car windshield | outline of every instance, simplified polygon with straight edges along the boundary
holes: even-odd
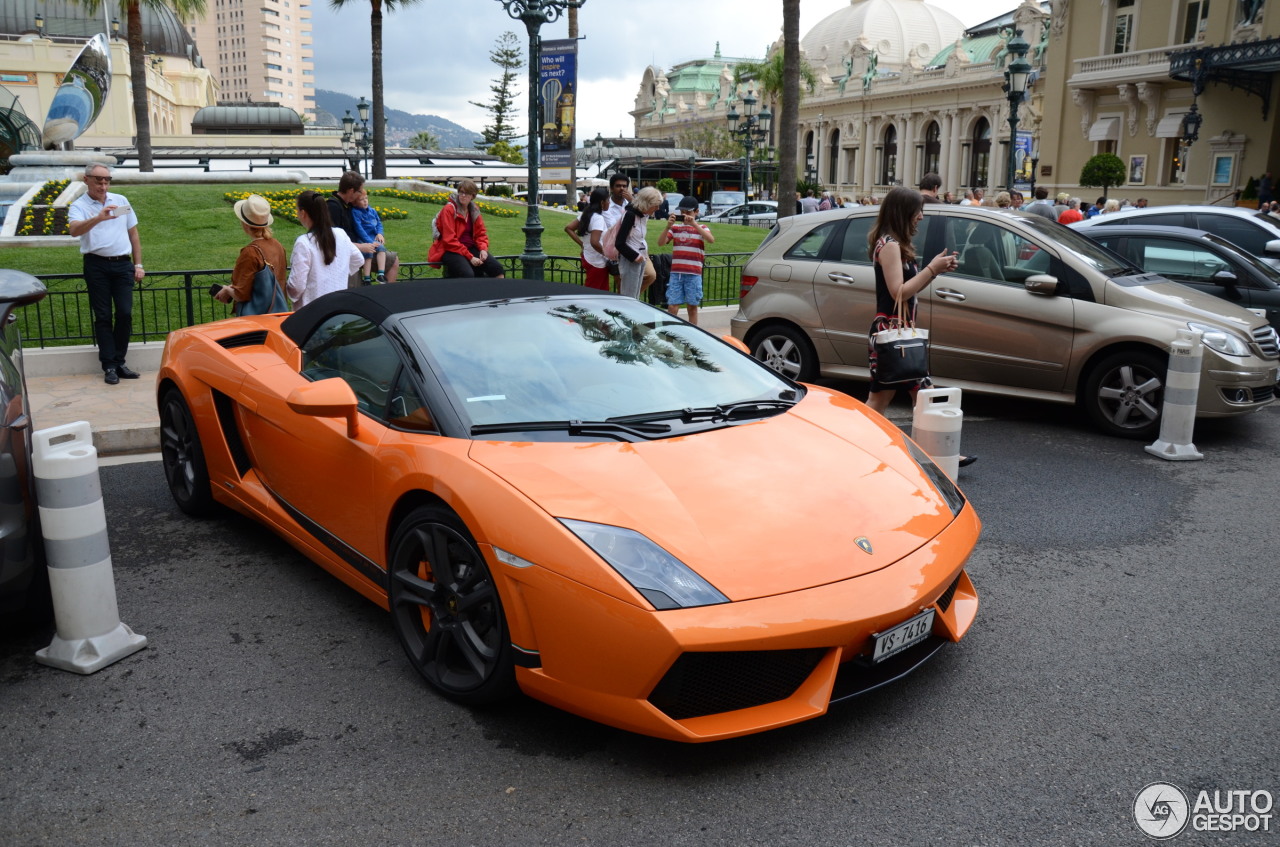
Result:
[[[1136,270],[1120,256],[1073,229],[1037,215],[1019,216],[1020,223],[1036,231],[1061,248],[1069,249],[1091,265],[1100,273],[1110,278],[1132,272]]]
[[[644,432],[661,436],[784,411],[800,394],[796,387],[748,356],[690,324],[633,299],[613,296],[505,301],[413,316],[401,321],[441,381],[455,409],[475,434],[500,431],[507,424],[542,423],[541,429],[570,422],[597,433],[603,423],[634,424],[640,419],[671,422]]]

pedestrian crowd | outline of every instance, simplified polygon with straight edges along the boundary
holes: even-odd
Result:
[[[234,215],[250,240],[239,253],[228,285],[213,285],[210,294],[242,315],[287,309],[285,291],[297,308],[327,293],[361,285],[396,282],[400,257],[387,247],[382,220],[370,203],[362,175],[348,170],[329,197],[305,190],[297,197],[296,214],[306,232],[296,238],[286,265],[283,246],[273,237],[271,206],[261,195],[250,195],[234,205]],[[703,296],[702,280],[706,246],[715,242],[710,229],[698,221],[699,204],[694,196],[683,197],[676,211],[668,213],[666,198],[658,189],[646,186],[633,195],[628,176],[614,173],[607,188],[597,187],[579,203],[581,215],[563,228],[580,249],[586,287],[641,297],[664,270],[667,309],[675,315],[682,305],[695,325]],[[70,205],[67,230],[79,240],[100,362],[106,384],[139,377],[125,362],[132,328],[133,287],[145,277],[137,217],[124,196],[110,192],[112,169],[97,162],[85,168],[86,192]],[[492,254],[475,183],[464,178],[432,222],[432,242],[426,258],[449,278],[503,277],[503,267]],[[1029,201],[1020,191],[999,191],[990,199],[981,188],[944,192],[939,174],[926,173],[914,195],[922,202],[1018,209],[1066,224],[1128,208],[1146,208],[1149,201],[1099,197],[1092,203],[1063,191],[1050,201],[1048,188],[1036,186]],[[876,253],[894,253],[886,286],[913,294],[918,275],[910,259],[910,202],[885,219],[887,238]],[[832,192],[809,189],[797,201],[796,213],[805,214],[858,205],[881,205],[880,197],[865,195],[854,201]],[[1257,180],[1258,206],[1280,219],[1280,204],[1270,171]],[[665,223],[657,245],[674,245],[672,254],[650,255],[648,224],[656,218]],[[927,276],[945,257],[937,257],[923,271]],[[903,200],[891,190],[884,200]]]

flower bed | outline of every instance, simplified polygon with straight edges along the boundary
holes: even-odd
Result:
[[[53,202],[59,197],[69,184],[69,180],[47,181],[29,203],[21,209],[19,221],[15,233],[21,236],[63,236],[69,234],[67,229],[68,211],[67,206],[53,206]]]
[[[67,224],[68,220],[68,207],[64,206],[34,205],[28,205],[22,209],[21,216],[15,233],[20,236],[62,236],[69,235]]]
[[[297,198],[303,190],[311,190],[328,195],[326,191],[320,188],[308,189],[299,188],[268,192],[226,192],[223,199],[232,204],[246,198],[252,193],[257,193],[269,202],[274,217],[281,218],[297,224],[296,207]],[[409,218],[407,211],[394,207],[381,206],[371,203],[371,208],[376,209],[383,220],[396,220]]]
[[[370,195],[392,197],[413,202],[422,202],[442,205],[446,203],[451,195],[447,192],[417,192],[386,188],[379,188],[368,191]],[[495,217],[506,217],[513,218],[519,215],[517,211],[504,206],[477,200],[476,205],[483,214]]]

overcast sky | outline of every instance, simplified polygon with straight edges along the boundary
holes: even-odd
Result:
[[[781,34],[781,0],[588,0],[579,11],[579,80],[577,104],[578,138],[631,136],[635,125],[629,114],[645,68],[652,64],[664,70],[683,61],[713,56],[718,41],[722,56],[759,59]],[[500,71],[488,58],[500,33],[513,31],[527,54],[528,35],[522,22],[509,17],[499,0],[419,0],[384,15],[384,81],[386,106],[414,113],[439,115],[478,132],[489,122],[488,114],[468,101],[490,101],[490,87]],[[316,86],[357,97],[370,95],[369,3],[349,0],[346,9],[335,11],[323,0],[312,5]],[[932,0],[932,4],[952,13],[968,27],[1015,9],[1019,0]],[[851,0],[801,0],[801,38],[819,21],[849,4]],[[543,39],[568,37],[564,17],[542,28]],[[525,68],[521,69],[518,125],[526,126]]]

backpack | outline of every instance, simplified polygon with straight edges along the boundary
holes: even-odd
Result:
[[[619,230],[623,218],[621,215],[618,220],[605,231],[601,238],[601,252],[608,261],[617,261],[619,258],[619,253],[616,242]]]

